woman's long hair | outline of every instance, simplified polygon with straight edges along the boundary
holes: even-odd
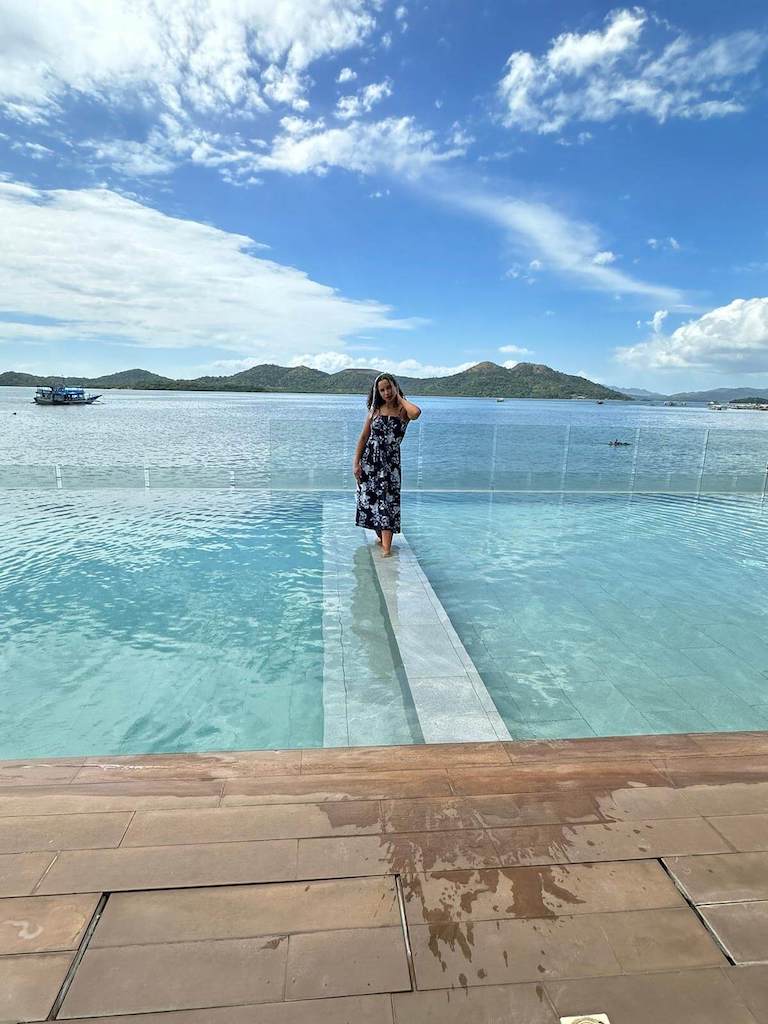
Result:
[[[383,380],[389,380],[398,395],[402,393],[396,378],[391,374],[386,372],[377,375],[370,388],[367,400],[367,406],[371,414],[375,414],[384,403],[378,390],[378,384]]]

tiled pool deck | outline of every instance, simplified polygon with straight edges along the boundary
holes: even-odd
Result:
[[[603,1012],[615,1024],[768,1024],[768,732],[179,755],[0,762],[0,1021],[66,1019],[161,1024],[554,1024],[564,1017]]]

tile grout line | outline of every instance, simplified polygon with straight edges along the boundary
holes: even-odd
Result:
[[[406,583],[416,593],[422,593],[433,609],[440,626],[438,642],[445,652],[458,663],[454,676],[419,676],[410,671],[402,654],[402,624],[390,617],[390,624],[401,655],[404,671],[421,729],[426,743],[465,741],[480,741],[493,742],[512,740],[511,736],[470,656],[463,646],[445,610],[427,578],[406,538],[401,534],[397,547],[405,557],[394,556],[385,562],[375,554],[374,545],[370,544],[373,564],[389,611],[393,596],[393,585]],[[472,694],[464,693],[464,715],[472,720],[472,725],[462,729],[460,714],[455,721],[440,722],[430,710],[430,693],[434,707],[434,686],[436,681],[463,678]],[[466,735],[473,727],[476,731],[474,735]],[[455,703],[457,695],[454,691],[451,695]],[[478,727],[478,719],[483,725]]]
[[[46,1019],[49,1021],[58,1019],[58,1014],[67,995],[103,913],[110,896],[111,892],[102,892],[92,916],[56,996]]]

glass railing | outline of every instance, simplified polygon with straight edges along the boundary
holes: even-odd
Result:
[[[768,493],[768,430],[634,428],[617,435],[617,427],[464,424],[448,425],[420,421],[410,426],[402,449],[403,489],[430,491],[546,491],[656,493],[755,493]],[[354,490],[351,466],[357,435],[346,422],[315,424],[273,419],[244,459],[213,459],[209,462],[136,455],[119,465],[75,458],[46,465],[5,463],[0,450],[0,490],[19,489],[75,490],[96,488],[193,489]]]

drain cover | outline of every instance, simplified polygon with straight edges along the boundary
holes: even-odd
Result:
[[[560,1018],[560,1024],[610,1024],[608,1016],[602,1013],[591,1013],[585,1015],[569,1016]]]

